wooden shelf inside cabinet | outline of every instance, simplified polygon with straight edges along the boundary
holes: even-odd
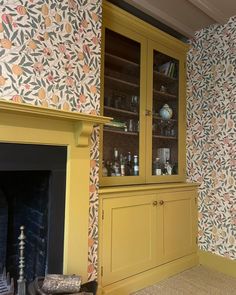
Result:
[[[163,120],[161,117],[156,115],[153,115],[153,119],[158,120]],[[171,119],[167,120],[164,120],[166,122],[177,122],[177,120],[175,119]]]
[[[154,138],[171,140],[177,140],[177,137],[170,136],[158,135],[153,135],[152,137]]]
[[[104,127],[103,131],[113,133],[119,134],[126,135],[138,136],[138,133],[136,132],[123,131],[123,130],[110,129],[104,126]]]
[[[114,108],[112,107],[104,106],[104,110],[106,110],[110,112],[114,112],[119,113],[126,115],[135,116],[137,117],[139,115],[138,113],[127,110]]]
[[[129,82],[124,80],[113,77],[112,76],[104,75],[105,78],[115,82],[123,84],[137,88],[141,87],[138,85],[139,84]]]
[[[130,66],[138,68],[141,66],[139,64],[134,62],[127,59],[122,58],[116,55],[114,55],[110,53],[105,53],[106,62],[107,61],[112,62],[120,64],[121,63],[123,63]]]
[[[159,72],[154,70],[153,72],[155,75],[156,76],[161,80],[163,81],[164,80],[171,82],[178,82],[178,79],[176,78],[171,77]]]
[[[169,93],[163,92],[153,89],[153,93],[154,95],[158,95],[160,97],[164,97],[168,99],[176,99],[177,101],[177,96]]]

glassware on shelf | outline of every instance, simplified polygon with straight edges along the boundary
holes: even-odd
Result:
[[[127,122],[127,131],[132,132],[139,132],[139,121],[138,121],[134,119],[129,119]]]
[[[128,152],[126,164],[125,170],[125,174],[128,176],[132,175],[132,157],[131,152]]]
[[[172,175],[172,167],[169,162],[169,160],[167,160],[165,166],[167,173],[167,175]]]
[[[110,169],[109,167],[110,172],[109,176],[116,176],[116,172],[114,168],[114,166],[112,162],[110,162]]]
[[[104,99],[104,105],[108,107],[112,107],[112,97],[108,95],[109,96],[105,96]]]
[[[113,103],[113,107],[117,109],[125,109],[125,102],[126,98],[125,94],[122,93],[118,91],[113,91],[112,96]]]
[[[154,162],[153,173],[155,175],[161,175],[162,173],[160,161],[160,158],[156,158]]]
[[[104,162],[104,159],[102,162],[102,174],[104,177],[108,176],[108,170]]]
[[[173,175],[177,175],[178,173],[178,163],[174,163],[173,167],[172,168],[172,173]]]
[[[157,125],[161,128],[159,129],[160,131],[160,135],[162,136],[171,137],[175,137],[176,135],[175,126],[175,122],[174,122],[170,120],[161,120],[163,119],[159,120],[159,125]],[[154,131],[153,132],[154,134]]]
[[[133,174],[134,176],[138,176],[139,175],[139,171],[138,156],[136,155],[134,155],[133,168]]]
[[[165,161],[169,161],[171,153],[171,152],[170,148],[157,148],[157,155],[160,160],[161,165],[163,165],[167,162]]]
[[[125,158],[121,153],[120,155],[120,172],[121,176],[125,176]]]
[[[115,174],[115,176],[121,176],[120,166],[119,159],[119,153],[117,148],[114,148],[114,160],[113,167]]]
[[[134,119],[129,119],[128,121],[127,128],[129,132],[135,132],[135,123]]]
[[[138,155],[133,155],[133,157],[130,151],[126,155],[118,152],[120,151],[116,148],[115,147],[113,153],[113,157],[111,160],[107,160],[102,162],[102,173],[103,177],[110,176],[138,176],[139,174],[139,166]]]
[[[167,87],[163,85],[161,85],[160,88],[160,92],[165,93],[167,93]]]
[[[138,96],[136,95],[132,95],[130,105],[130,110],[133,112],[138,113]]]
[[[154,135],[157,134],[158,128],[158,124],[155,122],[153,122],[152,127],[152,131]]]
[[[164,164],[163,171],[162,170],[163,175],[172,175],[172,167],[169,162],[169,160],[166,160],[166,163]]]

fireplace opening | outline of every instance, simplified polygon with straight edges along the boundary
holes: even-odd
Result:
[[[4,267],[16,281],[19,275],[18,270],[19,260],[18,237],[20,233],[20,226],[25,225],[25,278],[28,283],[38,276],[43,276],[48,273],[62,273],[63,267],[64,232],[65,198],[66,174],[67,147],[0,143],[0,148],[0,255],[0,274]]]

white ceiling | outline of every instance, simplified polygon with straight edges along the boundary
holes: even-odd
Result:
[[[126,0],[124,1],[132,5],[172,28],[184,35],[188,37],[192,37],[197,30],[201,29],[210,25],[216,23],[222,24],[227,22],[230,17],[236,15],[236,0]]]

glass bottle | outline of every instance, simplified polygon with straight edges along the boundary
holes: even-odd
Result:
[[[168,174],[167,171],[167,164],[165,162],[163,169],[162,168],[162,173],[163,175],[167,175]]]
[[[111,161],[110,163],[110,170],[109,168],[110,172],[110,176],[116,176],[116,173],[114,167],[114,165]]]
[[[137,95],[133,95],[131,98],[130,109],[131,111],[137,113],[138,111],[138,97]]]
[[[108,170],[104,162],[104,159],[102,162],[102,173],[104,177],[108,176]]]
[[[125,176],[125,159],[123,155],[121,153],[120,156],[120,172],[121,176]]]
[[[173,167],[172,168],[172,175],[177,175],[178,173],[178,163],[174,163]]]
[[[106,161],[107,175],[107,176],[111,176],[111,168],[110,161]]]
[[[118,149],[116,148],[114,148],[114,162],[113,167],[115,175],[115,176],[119,176],[121,175],[120,170],[120,165],[118,155],[119,157]]]
[[[166,161],[166,166],[167,174],[170,175],[172,174],[172,168],[169,162],[169,160]]]
[[[138,160],[138,156],[136,155],[134,155],[134,159],[133,164],[134,162],[133,169],[133,174],[134,176],[138,176],[139,174],[139,169]]]
[[[118,161],[118,159],[119,153],[117,148],[115,146],[114,151],[114,161]]]
[[[125,174],[129,176],[133,174],[132,171],[132,157],[131,152],[128,152],[127,160],[126,162],[126,166],[125,170],[126,170]]]
[[[156,158],[154,162],[154,172],[153,170],[154,174],[155,175],[161,175],[162,173],[160,162],[160,158]]]

